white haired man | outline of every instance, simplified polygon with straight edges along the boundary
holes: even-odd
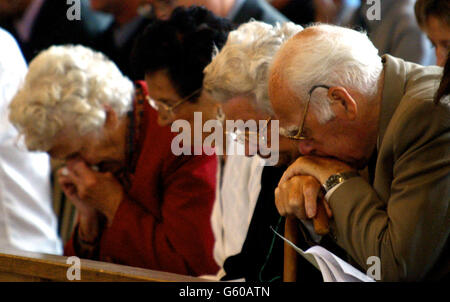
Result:
[[[216,261],[222,265],[225,275],[222,280],[243,278],[247,281],[259,281],[280,280],[283,272],[283,242],[274,238],[275,234],[271,231],[270,226],[277,228],[279,232],[283,232],[284,224],[274,204],[274,190],[288,163],[292,162],[298,155],[295,145],[287,139],[281,139],[277,151],[271,148],[271,152],[280,152],[278,166],[264,166],[264,159],[257,155],[250,157],[235,155],[227,155],[216,196],[212,217],[212,223],[215,236],[214,254]],[[204,94],[209,95],[209,99],[220,104],[227,120],[242,120],[246,122],[252,120],[266,120],[273,115],[268,95],[268,69],[275,53],[284,42],[292,36],[302,30],[302,27],[291,22],[274,26],[258,21],[253,21],[241,25],[238,29],[230,32],[226,43],[204,71],[205,76],[203,82]],[[315,272],[306,264],[299,279],[311,278]],[[248,145],[250,141],[248,131],[240,142]],[[264,125],[270,135],[268,124]],[[263,135],[261,128],[258,133]]]
[[[330,25],[317,25],[306,29],[289,40],[276,55],[270,74],[269,93],[276,116],[280,119],[280,134],[296,141],[302,156],[286,170],[275,193],[277,207],[282,215],[293,214],[302,219],[314,216],[316,196],[322,184],[327,193],[325,197],[333,214],[331,229],[336,241],[363,270],[367,269],[369,256],[379,257],[381,265],[380,275],[382,281],[417,280],[439,278],[449,273],[448,237],[450,230],[449,208],[450,196],[450,104],[434,104],[433,98],[441,77],[442,69],[438,67],[424,67],[387,55],[379,57],[376,49],[364,34],[352,30]],[[293,175],[299,175],[305,180],[315,179],[315,184],[309,186],[310,194],[304,194],[290,180]],[[356,170],[368,167],[369,176],[367,181]]]

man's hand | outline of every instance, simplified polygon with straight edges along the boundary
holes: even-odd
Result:
[[[67,170],[63,173],[59,172],[59,180],[65,193],[69,197],[80,212],[87,215],[91,215],[96,210],[106,216],[109,225],[112,221],[116,211],[122,201],[124,194],[122,186],[116,178],[110,172],[104,173],[95,171],[88,167],[85,162],[79,159],[75,159],[67,162]]]
[[[280,181],[279,185],[275,191],[275,203],[278,211],[282,216],[293,215],[300,219],[311,219],[317,216],[317,201],[321,187],[320,183],[312,176],[294,176],[284,181]],[[326,202],[324,204],[328,217],[331,218],[332,214],[331,210]]]
[[[311,176],[315,178],[320,184],[324,184],[328,179],[332,175],[337,173],[353,171],[355,170],[347,164],[342,162],[335,159],[315,156],[300,156],[294,163],[290,165],[284,173],[278,185],[280,185],[288,180],[294,176],[298,175],[307,176]]]

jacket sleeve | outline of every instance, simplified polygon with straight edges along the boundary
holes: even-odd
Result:
[[[378,256],[381,262],[381,281],[392,281],[420,280],[427,274],[442,254],[450,231],[449,199],[450,193],[450,117],[448,108],[438,111],[439,106],[415,106],[411,103],[410,109],[406,110],[394,130],[392,157],[393,166],[392,181],[387,199],[382,198],[362,177],[353,178],[342,184],[332,195],[329,200],[334,216],[332,228],[338,242],[362,268],[368,268],[367,260],[371,256]]]
[[[212,257],[213,237],[210,222],[210,217],[215,194],[216,162],[215,156],[191,156],[167,176],[163,181],[161,192],[163,197],[160,206],[160,215],[156,215],[143,208],[140,204],[128,198],[124,199],[118,209],[111,226],[104,231],[101,240],[100,256],[113,262],[189,275],[196,275],[216,273],[218,269]]]

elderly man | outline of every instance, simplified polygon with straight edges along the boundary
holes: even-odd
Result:
[[[364,34],[352,30],[329,25],[317,25],[306,29],[289,40],[278,52],[270,71],[269,95],[275,112],[280,121],[280,133],[296,142],[302,156],[286,170],[276,191],[276,205],[282,215],[293,214],[302,219],[314,217],[316,210],[315,199],[322,185],[325,191],[330,214],[334,216],[331,228],[336,241],[363,270],[369,267],[368,258],[372,256],[380,257],[381,280],[419,280],[445,277],[449,271],[448,237],[450,229],[449,209],[450,191],[450,107],[448,102],[434,104],[433,99],[443,71],[437,67],[424,67],[387,55],[379,57],[376,49]],[[368,167],[368,179],[364,178],[356,171]]]

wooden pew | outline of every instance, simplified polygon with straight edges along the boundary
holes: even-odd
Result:
[[[56,282],[68,281],[67,274],[68,270],[72,265],[71,263],[67,264],[68,257],[53,255],[11,250],[0,248],[0,282],[9,281],[27,282],[58,281]],[[140,281],[147,282],[207,282],[208,280],[199,278],[158,271],[126,266],[91,260],[81,259],[80,282],[136,282]]]

